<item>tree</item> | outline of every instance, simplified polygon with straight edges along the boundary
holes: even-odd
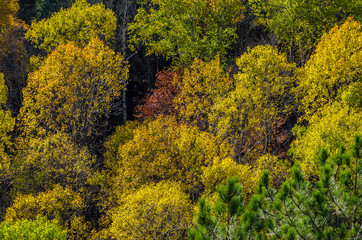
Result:
[[[195,228],[189,230],[189,239],[359,239],[362,234],[361,224],[362,216],[362,180],[361,176],[362,170],[362,136],[356,135],[350,152],[346,152],[346,148],[342,146],[337,154],[331,157],[326,149],[322,150],[319,155],[320,170],[318,183],[306,180],[299,166],[294,166],[291,172],[291,176],[284,182],[278,191],[270,186],[269,171],[265,171],[261,177],[257,189],[257,193],[252,198],[249,204],[244,209],[241,196],[241,187],[237,178],[229,178],[226,186],[218,187],[219,198],[218,202],[212,205],[205,202],[204,198],[199,199],[199,207],[197,215],[197,224]]]
[[[316,48],[315,52],[311,58],[304,67],[298,78],[298,84],[297,93],[301,101],[301,109],[305,114],[305,119],[309,118],[314,114],[323,111],[323,106],[332,103],[340,93],[344,91],[352,84],[357,82],[361,83],[361,78],[362,64],[360,60],[362,57],[362,32],[360,23],[348,18],[345,23],[340,26],[336,26],[323,36]]]
[[[123,87],[124,89],[128,76],[128,66],[121,55],[115,53],[107,47],[98,39],[93,39],[85,48],[79,48],[72,42],[65,45],[61,45],[53,52],[48,56],[39,70],[29,74],[28,84],[24,91],[24,99],[23,106],[20,112],[19,119],[21,123],[20,127],[23,132],[23,136],[41,136],[49,132],[54,133],[62,131],[70,135],[76,144],[84,144],[93,145],[96,149],[99,140],[106,136],[107,130],[107,123],[109,115],[116,114],[115,110],[119,110],[118,100]]]
[[[136,112],[135,116],[140,120],[144,120],[147,118],[151,118],[155,119],[159,115],[169,115],[176,116],[178,111],[176,109],[175,103],[174,101],[175,97],[179,91],[179,77],[177,73],[172,71],[162,71],[157,73],[156,78],[155,89],[152,89],[150,93],[147,96],[144,101],[145,103],[136,107]]]
[[[348,144],[352,139],[353,134],[361,132],[361,86],[361,74],[362,66],[359,60],[362,56],[361,46],[362,42],[361,24],[349,18],[343,25],[334,27],[330,32],[324,35],[317,47],[315,53],[302,69],[298,79],[299,85],[296,90],[301,103],[300,109],[304,114],[300,120],[309,120],[309,126],[296,126],[294,132],[297,136],[290,151],[301,163],[302,170],[309,176],[316,176],[318,171],[316,158],[316,154],[322,147],[326,147],[333,153],[337,151],[340,143]]]
[[[362,6],[360,1],[353,1],[337,0],[327,1],[311,0],[307,1],[299,0],[251,0],[250,4],[255,14],[259,19],[259,21],[275,34],[289,50],[289,60],[294,60],[299,61],[302,65],[307,61],[312,49],[314,48],[323,33],[330,30],[334,24],[341,24],[349,17],[354,17],[360,20]]]
[[[129,45],[127,33],[128,27],[130,23],[134,18],[137,13],[137,6],[142,5],[142,1],[134,0],[96,0],[101,2],[108,8],[114,11],[117,21],[117,26],[115,40],[115,45],[117,46],[117,50],[119,50],[126,59],[128,59],[129,49],[128,47]]]
[[[15,119],[12,118],[9,110],[4,110],[6,105],[7,99],[7,88],[2,73],[0,73],[0,188],[1,186],[0,195],[0,220],[4,216],[6,207],[9,205],[9,200],[7,194],[10,188],[11,184],[11,179],[10,175],[11,171],[11,156],[7,153],[9,153],[8,149],[12,144],[10,133],[13,129],[15,124]]]
[[[68,235],[68,239],[86,239],[85,237],[89,234],[89,230],[84,218],[81,214],[85,206],[84,201],[81,196],[69,188],[64,188],[55,184],[53,189],[37,194],[33,194],[25,195],[19,194],[15,199],[12,206],[8,208],[5,219],[6,221],[15,222],[19,220],[35,220],[40,215],[44,216],[49,220],[56,219],[59,223],[59,224],[63,229],[67,229]]]
[[[130,41],[135,46],[142,44],[146,46],[148,54],[162,55],[169,59],[172,59],[175,65],[182,66],[186,66],[190,64],[195,57],[206,61],[211,59],[220,53],[222,60],[226,55],[227,49],[231,48],[233,43],[237,37],[235,24],[240,20],[244,7],[241,1],[235,0],[229,0],[225,1],[217,0],[176,1],[166,0],[154,0],[147,2],[147,8],[140,7],[134,21],[129,26]]]
[[[220,239],[236,239],[235,237],[239,218],[242,213],[244,208],[243,204],[242,187],[237,177],[228,178],[226,185],[219,185],[217,189],[218,197],[217,203],[212,207],[206,202],[205,198],[200,198],[198,202],[198,211],[196,217],[197,225],[195,228],[191,228],[188,233],[188,239],[192,240]]]
[[[121,205],[114,210],[113,209],[112,224],[109,230],[115,239],[181,239],[185,237],[187,228],[189,227],[192,219],[192,206],[188,196],[182,190],[179,184],[165,181],[157,184],[153,184],[145,186],[119,200]]]
[[[137,12],[137,6],[138,0],[100,0],[108,8],[113,10],[115,14],[117,20],[117,24],[115,38],[114,42],[115,50],[120,52],[127,61],[133,59],[133,54],[129,50],[129,39],[127,33],[129,24],[133,19]],[[124,124],[127,120],[127,92],[125,88],[122,92],[122,118]],[[144,72],[137,67],[137,72]],[[151,75],[149,69],[147,70],[148,74]],[[146,68],[149,68],[148,64],[147,64]],[[148,59],[145,61],[148,63]]]
[[[205,168],[201,177],[202,182],[205,188],[204,195],[213,197],[216,187],[222,184],[226,184],[227,179],[234,176],[237,176],[242,184],[244,189],[243,196],[246,201],[254,193],[255,187],[259,178],[259,174],[248,164],[238,164],[234,159],[230,158],[224,159],[215,159],[213,163],[206,167]]]
[[[67,231],[60,228],[57,221],[49,221],[44,217],[38,217],[34,220],[20,220],[13,222],[5,221],[0,224],[0,238],[4,240],[10,240],[14,239],[21,240],[66,240],[67,235]]]
[[[289,175],[289,168],[287,164],[279,159],[278,157],[267,154],[260,157],[254,162],[250,164],[239,164],[231,158],[222,159],[217,159],[210,165],[205,168],[201,177],[203,185],[205,186],[205,190],[204,194],[207,195],[212,196],[215,190],[215,187],[221,184],[226,184],[226,180],[231,177],[236,176],[240,179],[240,182],[243,186],[243,197],[247,203],[254,193],[259,180],[263,172],[267,170],[271,172],[271,185],[276,188],[279,188],[284,181]]]
[[[4,73],[6,85],[8,86],[8,100],[6,105],[12,113],[13,116],[18,114],[21,106],[22,100],[22,90],[25,86],[28,72],[27,71],[27,66],[29,63],[29,58],[24,38],[24,34],[28,26],[19,20],[15,19],[12,23],[0,30],[0,72]]]
[[[18,149],[17,154],[12,164],[13,172],[13,192],[25,194],[34,194],[52,189],[55,184],[65,187],[70,187],[74,190],[86,196],[88,191],[86,182],[93,172],[92,168],[95,161],[95,157],[91,155],[87,149],[76,144],[71,140],[71,136],[60,132],[42,137],[30,138],[26,149]]]
[[[315,177],[318,173],[318,165],[317,156],[321,148],[327,148],[330,152],[334,154],[342,143],[349,146],[352,141],[352,136],[357,133],[362,133],[362,113],[360,109],[356,109],[343,102],[335,102],[334,104],[324,107],[320,114],[311,118],[308,127],[298,126],[294,127],[294,132],[297,137],[293,142],[289,151],[290,154],[293,154],[294,159],[301,162],[300,166],[305,174],[310,177]]]
[[[200,128],[200,130],[208,130],[209,126],[209,122],[208,115],[211,111],[212,106],[217,99],[225,95],[231,89],[233,81],[224,70],[220,62],[219,56],[216,56],[215,58],[206,63],[199,59],[195,59],[191,67],[184,71],[181,79],[180,90],[175,99],[176,107],[180,112],[181,119],[190,123],[194,124]]]
[[[174,118],[160,115],[157,119],[145,123],[133,131],[133,135],[132,139],[119,146],[117,157],[118,162],[112,166],[118,172],[114,177],[115,181],[113,190],[117,194],[141,188],[146,184],[155,183],[168,180],[180,183],[182,190],[189,194],[191,199],[195,201],[203,189],[201,179],[203,169],[217,159],[224,159],[232,155],[232,150],[229,145],[221,141],[209,133],[199,131],[197,127],[177,123]]]
[[[15,120],[11,117],[11,113],[7,110],[3,110],[5,107],[7,99],[7,88],[5,84],[4,77],[4,76],[1,72],[0,75],[0,173],[7,172],[9,169],[10,160],[5,151],[5,147],[10,144],[10,136],[8,135],[13,129],[15,124]]]
[[[77,0],[70,9],[62,9],[58,12],[53,14],[49,19],[44,19],[38,22],[33,22],[26,34],[25,38],[32,42],[39,49],[45,50],[48,54],[54,50],[57,46],[66,44],[72,41],[78,47],[84,48],[93,38],[99,38],[108,43],[112,41],[115,35],[116,25],[116,18],[111,10],[107,9],[101,4],[96,4],[92,6],[85,0]]]
[[[292,91],[295,82],[293,74],[296,65],[287,62],[286,55],[280,53],[276,48],[267,45],[265,46],[258,46],[249,50],[236,60],[239,68],[239,72],[235,77],[235,87],[224,97],[219,98],[214,104],[210,112],[209,117],[212,126],[211,130],[216,134],[225,138],[235,146],[236,159],[238,162],[249,161],[259,155],[269,153],[275,154],[280,147],[276,139],[278,123],[284,119],[289,117],[293,111],[293,104],[294,98]]]
[[[321,166],[319,176],[319,181],[317,184],[307,181],[299,167],[294,167],[291,174],[291,178],[286,181],[278,192],[269,186],[269,182],[268,173],[265,173],[262,177],[258,187],[258,194],[251,201],[243,216],[243,224],[241,224],[241,237],[245,237],[245,233],[256,234],[257,230],[259,235],[268,234],[268,238],[273,239],[358,239],[361,237],[362,203],[361,191],[362,183],[361,176],[362,166],[362,140],[360,136],[355,136],[354,143],[349,154],[344,147],[341,147],[339,152],[335,155],[330,157],[326,149],[322,150],[319,156],[319,162]]]
[[[15,20],[15,16],[19,8],[17,0],[0,0],[0,30],[5,26],[11,24],[11,22]]]

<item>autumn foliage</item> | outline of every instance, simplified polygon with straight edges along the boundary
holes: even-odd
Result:
[[[93,39],[85,48],[76,47],[72,41],[66,45],[61,45],[48,56],[39,70],[29,74],[28,85],[23,91],[24,97],[23,107],[19,116],[24,136],[31,134],[43,135],[49,132],[63,131],[70,134],[77,143],[85,143],[86,139],[91,142],[99,136],[103,136],[108,118],[115,110],[115,102],[126,84],[128,71],[126,63],[121,55],[114,52],[109,48],[105,46],[101,40],[97,39]]]
[[[65,44],[71,41],[79,47],[85,47],[90,42],[92,38],[100,38],[106,42],[110,42],[115,37],[116,23],[116,19],[113,12],[105,8],[103,4],[96,4],[92,6],[84,0],[77,0],[70,9],[64,9],[54,14],[48,19],[44,19],[38,22],[33,22],[26,34],[25,37],[33,43],[37,48],[42,49],[49,53],[54,50],[57,46]]]
[[[135,115],[138,119],[143,120],[147,118],[151,118],[155,119],[159,115],[169,115],[176,116],[178,111],[176,109],[174,100],[176,95],[179,91],[179,75],[175,72],[164,70],[156,74],[156,80],[155,87],[147,96],[144,104],[136,107],[136,113]]]
[[[30,1],[0,0],[0,239],[79,239],[102,240],[121,239],[355,239],[361,239],[362,103],[362,37],[360,1],[241,0],[104,0]]]

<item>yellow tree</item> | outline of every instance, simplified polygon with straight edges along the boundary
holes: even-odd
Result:
[[[351,83],[357,82],[361,83],[362,65],[362,31],[361,24],[350,18],[340,26],[336,26],[327,33],[323,35],[313,55],[302,70],[298,79],[298,86],[297,93],[301,100],[301,109],[305,114],[304,120],[310,118],[313,114],[323,110],[323,106],[332,103],[338,94],[348,88]]]
[[[64,188],[58,185],[54,185],[52,189],[38,194],[18,195],[14,201],[11,207],[8,208],[6,213],[5,220],[12,222],[19,220],[31,219],[34,220],[40,215],[47,217],[49,221],[55,218],[63,229],[68,229],[68,239],[87,239],[86,237],[89,233],[89,228],[86,223],[83,216],[81,214],[86,204],[80,195],[69,188]]]
[[[234,176],[238,176],[243,186],[243,193],[245,201],[249,201],[251,197],[255,192],[257,185],[264,170],[269,170],[271,173],[271,185],[278,188],[289,175],[289,168],[287,164],[280,160],[277,156],[274,156],[267,154],[260,157],[255,161],[253,163],[239,164],[231,158],[227,158],[222,160],[217,159],[210,165],[204,169],[201,178],[205,188],[205,194],[208,196],[214,197],[215,190],[218,185],[226,183],[227,179]]]
[[[113,238],[118,239],[184,239],[186,236],[186,230],[191,226],[193,213],[193,207],[187,195],[182,190],[179,183],[165,181],[157,184],[152,184],[145,186],[131,194],[120,200],[120,206],[113,211],[112,218],[112,224],[109,230]]]
[[[312,177],[318,175],[318,164],[317,157],[321,148],[328,148],[333,154],[338,149],[341,143],[348,144],[352,142],[353,134],[362,132],[361,111],[362,103],[361,99],[362,87],[362,65],[361,61],[362,57],[362,29],[360,23],[349,18],[345,23],[340,26],[336,26],[323,36],[316,49],[315,53],[300,72],[298,80],[299,85],[296,91],[301,102],[301,110],[304,114],[301,119],[310,121],[308,127],[298,126],[294,129],[297,139],[293,142],[291,150],[296,160],[301,161],[301,166],[303,170],[307,175]]]
[[[111,10],[105,8],[103,4],[90,5],[86,0],[77,0],[70,9],[63,9],[58,12],[53,14],[49,19],[44,19],[38,22],[33,22],[30,27],[25,36],[25,38],[31,41],[37,48],[42,49],[49,53],[59,45],[66,44],[71,41],[75,43],[77,47],[85,47],[92,39],[96,37],[100,38],[106,42],[110,43],[115,36],[116,24],[116,18],[114,14]]]
[[[129,190],[141,188],[144,184],[155,183],[166,180],[176,181],[180,183],[183,191],[189,193],[192,200],[196,201],[203,188],[201,181],[201,176],[205,167],[211,164],[216,159],[224,159],[233,155],[232,150],[229,145],[222,142],[211,134],[206,132],[202,132],[196,127],[177,123],[175,119],[171,117],[165,117],[161,115],[156,119],[139,127],[134,130],[132,139],[119,146],[117,160],[117,164],[113,163],[112,168],[117,169],[117,174],[113,177],[115,184],[112,191],[116,191],[116,194]]]
[[[310,124],[307,128],[299,127],[295,128],[295,132],[298,137],[292,144],[292,147],[290,151],[293,155],[295,159],[301,162],[301,167],[304,173],[311,177],[318,176],[319,167],[318,162],[318,154],[322,148],[328,148],[334,155],[337,151],[342,143],[348,145],[352,143],[354,134],[358,133],[362,134],[362,112],[340,103],[336,102],[335,104],[324,108],[319,117],[312,118]]]
[[[361,21],[362,11],[362,1],[334,0],[329,1],[321,0],[258,0],[250,0],[249,4],[259,22],[265,25],[270,30],[280,39],[284,46],[288,48],[290,60],[297,61],[299,60],[300,64],[304,64],[307,60],[312,50],[316,45],[323,33],[330,30],[334,25],[343,23],[347,18],[352,16]]]
[[[7,99],[7,88],[5,84],[4,78],[2,73],[0,73],[0,186],[2,187],[2,191],[0,193],[0,216],[4,216],[5,208],[9,203],[8,199],[7,192],[10,187],[11,178],[10,174],[11,166],[10,156],[7,154],[6,147],[11,146],[11,141],[9,134],[13,129],[15,124],[15,119],[12,118],[9,110],[5,110]]]
[[[13,115],[18,114],[21,104],[22,99],[21,90],[25,86],[27,73],[26,68],[28,64],[28,54],[26,48],[24,37],[24,34],[27,28],[27,24],[16,18],[19,9],[18,0],[0,0],[0,72],[4,73],[6,84],[8,87],[8,99],[7,106],[11,111]]]
[[[29,74],[28,85],[23,91],[24,97],[23,105],[19,116],[20,126],[24,136],[41,136],[48,132],[54,133],[59,131],[63,131],[69,134],[76,143],[89,144],[96,142],[98,138],[104,137],[108,118],[118,107],[116,101],[125,85],[128,77],[128,67],[122,56],[113,52],[110,48],[106,47],[100,39],[93,39],[86,47],[80,48],[71,43],[57,47],[46,59],[39,70]]]
[[[219,135],[223,136],[235,144],[237,157],[237,161],[242,161],[242,156],[249,156],[253,149],[259,149],[258,151],[264,154],[268,152],[273,153],[279,148],[275,135],[278,122],[290,115],[293,109],[293,102],[294,98],[291,92],[294,82],[293,72],[296,65],[287,62],[286,55],[279,53],[277,49],[271,46],[258,46],[249,50],[236,60],[239,68],[239,72],[235,77],[235,88],[225,97],[219,99],[213,106],[209,116],[210,122],[212,122],[212,131]]]
[[[11,117],[11,115],[10,111],[6,110],[4,110],[6,104],[7,98],[7,86],[6,88],[4,77],[2,73],[0,73],[0,175],[5,172],[6,174],[9,169],[9,164],[10,164],[8,155],[5,152],[5,146],[11,143],[10,142],[9,132],[13,130],[15,124],[15,120]]]
[[[222,64],[221,66],[219,56],[217,56],[208,63],[206,63],[199,59],[195,59],[191,67],[185,70],[181,80],[179,94],[177,94],[175,99],[176,107],[179,111],[180,117],[188,122],[196,124],[201,130],[207,130],[209,125],[208,116],[211,110],[211,108],[217,98],[223,96],[231,89],[233,81],[223,69]]]
[[[26,149],[19,149],[12,165],[13,170],[13,192],[27,194],[33,194],[52,189],[55,184],[65,187],[70,187],[79,193],[83,193],[82,197],[89,194],[90,190],[85,188],[87,180],[92,174],[92,166],[95,162],[95,158],[89,153],[87,149],[76,144],[72,141],[70,136],[61,132],[42,137],[30,138]]]
[[[15,20],[15,16],[19,8],[17,0],[0,0],[0,29],[5,26],[9,24],[11,24],[11,22]]]

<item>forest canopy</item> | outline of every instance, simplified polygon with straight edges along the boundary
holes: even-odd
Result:
[[[362,235],[362,35],[362,2],[339,0],[326,1],[278,0],[48,0],[0,0],[0,239],[89,239],[93,240],[148,239],[360,239]]]

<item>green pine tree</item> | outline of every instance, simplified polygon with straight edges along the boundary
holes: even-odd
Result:
[[[284,182],[279,190],[273,189],[270,185],[269,171],[264,172],[259,182],[256,193],[244,210],[241,189],[238,178],[230,178],[225,186],[220,186],[216,189],[220,198],[214,207],[206,203],[205,198],[199,199],[199,210],[197,214],[197,226],[189,230],[189,239],[293,239],[362,239],[362,230],[361,226],[362,220],[362,137],[356,134],[351,152],[347,152],[346,148],[342,146],[337,154],[332,156],[324,148],[318,157],[320,166],[319,181],[308,181],[299,166],[293,167],[290,177]]]
[[[361,177],[362,169],[362,163],[361,159],[362,151],[362,137],[356,135],[351,153],[347,153],[346,149],[342,146],[336,155],[330,156],[327,150],[322,150],[319,156],[320,169],[319,182],[311,182],[305,179],[302,171],[299,166],[295,166],[292,170],[291,177],[284,182],[279,192],[269,186],[269,173],[265,172],[259,183],[257,194],[252,199],[243,215],[239,231],[239,239],[245,239],[245,235],[249,232],[253,232],[257,236],[261,236],[266,233],[270,239],[360,239],[362,236],[361,224],[362,220],[362,181]]]
[[[189,230],[188,235],[188,239],[193,240],[223,239],[235,239],[237,229],[238,221],[243,210],[243,206],[242,187],[240,183],[240,179],[236,177],[229,178],[226,185],[217,186],[218,200],[214,206],[210,206],[204,197],[200,198],[198,204],[199,210],[197,214],[197,226]]]

